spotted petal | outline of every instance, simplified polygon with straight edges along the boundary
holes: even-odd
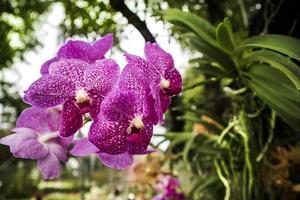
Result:
[[[83,122],[83,118],[81,112],[80,114],[80,109],[76,106],[75,101],[74,99],[69,99],[64,103],[61,118],[61,122],[59,132],[62,137],[68,137],[76,133],[82,126]]]
[[[96,60],[96,53],[93,47],[93,46],[86,42],[78,40],[70,40],[60,48],[57,54],[58,58],[69,59],[78,59],[86,62],[90,62]]]
[[[125,67],[126,69],[123,70],[124,74],[123,73],[123,77],[125,73],[132,73],[144,87],[148,87],[149,83],[153,80],[158,78],[159,76],[159,74],[157,70],[152,67],[151,66],[146,60],[138,56],[133,55],[129,54],[125,54],[126,59],[128,63]]]
[[[100,94],[105,97],[111,89],[117,84],[120,73],[120,69],[117,63],[112,59],[101,59],[103,60],[98,60],[89,67],[84,74],[84,81],[86,85],[86,89],[89,90],[96,90]]]
[[[165,79],[170,81],[170,85],[169,88],[165,89],[165,90],[169,96],[170,94],[170,96],[179,94],[182,90],[182,79],[180,74],[176,68],[173,68],[173,69],[166,71],[165,75]]]
[[[40,73],[44,75],[44,74],[48,74],[50,72],[48,70],[50,65],[54,62],[58,61],[58,58],[56,57],[54,57],[48,60],[44,63],[43,64],[41,67],[40,72]]]
[[[148,42],[149,43],[146,43],[144,50],[147,61],[151,63],[163,76],[165,72],[173,68],[174,66],[174,62],[172,56],[168,53],[166,52],[155,43],[152,43],[152,44]]]
[[[163,121],[163,114],[168,108],[170,104],[171,100],[171,99],[161,88],[159,82],[155,81],[153,81],[150,85],[151,90],[151,94],[154,100],[154,106],[156,115],[158,118],[159,123],[162,123]]]
[[[111,49],[113,44],[113,36],[112,34],[108,34],[104,36],[98,40],[92,45],[95,49],[96,54],[96,58],[99,59],[103,58],[107,51]]]
[[[71,96],[73,96],[74,91],[75,89],[75,85],[71,82],[69,80],[63,79],[59,77],[55,77],[50,75],[44,75],[39,79],[32,84],[27,91],[25,91],[24,101],[32,105],[37,107],[42,108],[52,107],[62,103],[66,100]]]
[[[144,125],[146,126],[137,133],[132,134],[127,137],[129,149],[128,152],[131,154],[141,154],[146,151],[150,142],[152,135],[153,131],[153,127],[151,123],[150,123],[146,120],[144,120]]]
[[[135,113],[137,113],[138,104],[142,103],[137,101],[137,96],[134,92],[130,91],[121,91],[117,88],[111,92],[104,100],[101,107],[101,113],[107,120],[112,121],[127,120],[133,118]]]
[[[90,107],[89,112],[92,119],[96,119],[100,110],[104,97],[95,90],[92,90],[88,91],[89,95],[91,98],[90,103]]]
[[[128,126],[128,122],[126,121],[109,121],[105,119],[101,114],[98,119],[93,122],[90,128],[88,136],[88,140],[94,145],[102,152],[115,155],[124,153],[128,150],[128,146],[126,136],[127,138],[127,134],[126,130]]]
[[[126,54],[126,58],[128,62],[128,63],[123,70],[120,77],[119,86],[120,90],[125,91],[132,91],[137,94],[138,100],[136,101],[140,102],[140,106],[139,110],[143,110],[142,106],[147,96],[150,92],[150,85],[151,81],[156,79],[159,78],[159,74],[152,68],[151,68],[145,60],[137,56]]]
[[[105,165],[109,167],[119,169],[123,169],[129,167],[133,162],[133,156],[127,152],[124,152],[126,153],[116,155],[112,155],[104,153],[97,153],[97,154],[99,158],[102,162]]]
[[[52,63],[49,68],[49,74],[53,76],[58,76],[62,78],[62,79],[66,79],[71,81],[77,85],[75,86],[79,86],[84,87],[85,85],[85,83],[83,78],[84,74],[84,72],[89,66],[89,64],[83,61],[76,59],[64,59],[66,60],[61,60],[57,62]]]

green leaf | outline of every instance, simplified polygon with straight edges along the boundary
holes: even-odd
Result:
[[[271,77],[269,73],[254,73],[255,69],[264,69],[271,68],[271,71],[279,71],[275,69],[265,65],[259,65],[257,66],[252,67],[252,72],[245,73],[245,74],[258,83],[267,87],[275,93],[277,93],[283,97],[289,98],[291,101],[298,102],[300,105],[300,92],[299,90],[295,90],[294,87],[291,86],[281,79],[283,81],[280,81],[277,79],[273,77],[273,72]],[[270,72],[270,70],[266,70],[263,72]]]
[[[201,58],[196,58],[198,59],[193,59],[188,62],[192,63],[196,63],[199,65],[195,67],[195,70],[199,70],[201,72],[205,74],[213,75],[214,76],[218,76],[225,73],[225,72],[222,67],[218,66],[220,65],[215,65],[210,61],[205,60],[207,59]]]
[[[247,54],[245,59],[249,59],[250,61],[254,61],[266,63],[270,64],[273,67],[285,74],[298,90],[300,89],[300,67],[298,66],[286,57],[278,53],[267,50],[258,50],[260,51],[255,51],[248,54]]]
[[[225,50],[229,52],[229,53],[234,51],[235,47],[235,43],[234,38],[230,21],[228,18],[225,18],[223,23],[220,23],[217,27],[216,34],[217,40],[221,47]]]
[[[287,55],[298,60],[300,60],[300,40],[296,39],[292,37],[282,35],[270,34],[266,34],[268,35],[264,35],[256,36],[252,37],[243,41],[241,45],[236,49],[236,53],[242,53],[244,49],[255,48],[264,48],[273,50]]]
[[[203,39],[205,41],[212,45],[216,46],[217,45],[215,37],[215,32],[216,28],[206,20],[196,15],[176,9],[168,9],[168,10],[164,12],[164,19],[176,25],[182,26],[189,28],[191,32],[193,32]]]
[[[248,83],[249,87],[263,100],[273,109],[274,109],[277,114],[281,118],[288,124],[296,130],[300,130],[300,109],[299,105],[280,95],[276,92],[271,89],[267,86],[262,84],[257,81],[253,80],[249,80]]]
[[[190,33],[185,33],[187,34],[182,34],[182,37],[188,39],[190,42],[191,46],[192,46],[197,50],[201,52],[205,56],[218,63],[226,70],[230,70],[235,69],[235,65],[230,55],[226,53],[220,49],[208,44],[195,35],[196,34]]]
[[[266,79],[268,79],[283,83],[286,85],[287,85],[294,88],[294,86],[292,82],[290,81],[288,77],[279,70],[267,64],[263,63],[255,63],[249,68],[247,72],[245,72],[246,75],[250,73],[251,74],[254,76],[260,76]]]

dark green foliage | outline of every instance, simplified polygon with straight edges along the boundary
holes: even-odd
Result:
[[[167,135],[171,141],[170,151],[179,145],[181,149],[176,156],[175,163],[183,162],[187,170],[198,177],[190,192],[190,199],[211,199],[211,194],[216,199],[263,199],[267,196],[272,199],[274,174],[267,175],[266,171],[273,165],[268,157],[276,145],[290,145],[286,140],[282,141],[277,135],[287,131],[293,138],[297,133],[299,136],[300,120],[299,116],[300,108],[299,100],[300,68],[293,59],[299,60],[300,41],[291,37],[279,35],[265,35],[252,37],[244,40],[237,40],[230,22],[227,18],[216,27],[196,15],[178,10],[170,9],[164,13],[165,19],[173,23],[180,32],[179,36],[188,42],[193,49],[202,53],[204,57],[191,61],[199,64],[199,70],[203,69],[203,72],[209,74],[210,78],[188,85],[184,88],[184,95],[192,89],[210,84],[213,82],[221,84],[222,91],[214,97],[225,94],[229,103],[223,101],[225,108],[224,112],[218,113],[216,118],[213,114],[208,114],[200,107],[196,107],[184,116],[184,120],[194,125],[193,133],[186,132],[179,135]],[[210,191],[210,184],[219,189],[223,184],[223,191],[216,196],[215,191]],[[284,128],[279,128],[282,124],[289,124]],[[272,179],[268,184],[265,179]],[[209,97],[203,95],[204,99]],[[215,180],[216,175],[219,180]]]

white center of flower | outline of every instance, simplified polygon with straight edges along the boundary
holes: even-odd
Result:
[[[141,116],[136,116],[131,122],[135,128],[140,129],[144,128],[144,124],[142,120]]]
[[[132,130],[132,127],[135,127],[137,129],[141,129],[145,127],[143,121],[142,122],[142,117],[140,116],[136,116],[135,118],[131,120],[130,125],[127,129],[128,130],[126,130],[128,134],[131,134]]]
[[[86,101],[89,100],[89,96],[87,92],[83,89],[78,89],[80,90],[77,90],[75,94],[75,98],[77,103],[81,103]]]
[[[165,79],[162,79],[160,83],[161,87],[165,89],[169,88],[170,84],[170,81]]]
[[[55,138],[59,136],[59,132],[58,131],[56,132],[52,132],[39,135],[37,139],[40,143],[45,143],[49,140]]]

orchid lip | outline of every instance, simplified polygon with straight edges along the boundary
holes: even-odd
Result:
[[[170,81],[165,79],[162,79],[160,83],[161,87],[165,89],[168,89],[170,86]]]
[[[55,138],[59,136],[59,132],[58,131],[56,132],[52,132],[43,134],[38,136],[38,142],[42,143],[42,144],[47,142],[49,140]]]
[[[75,95],[76,103],[82,103],[87,101],[91,99],[90,98],[87,92],[83,89],[78,89],[77,91],[76,89]]]

